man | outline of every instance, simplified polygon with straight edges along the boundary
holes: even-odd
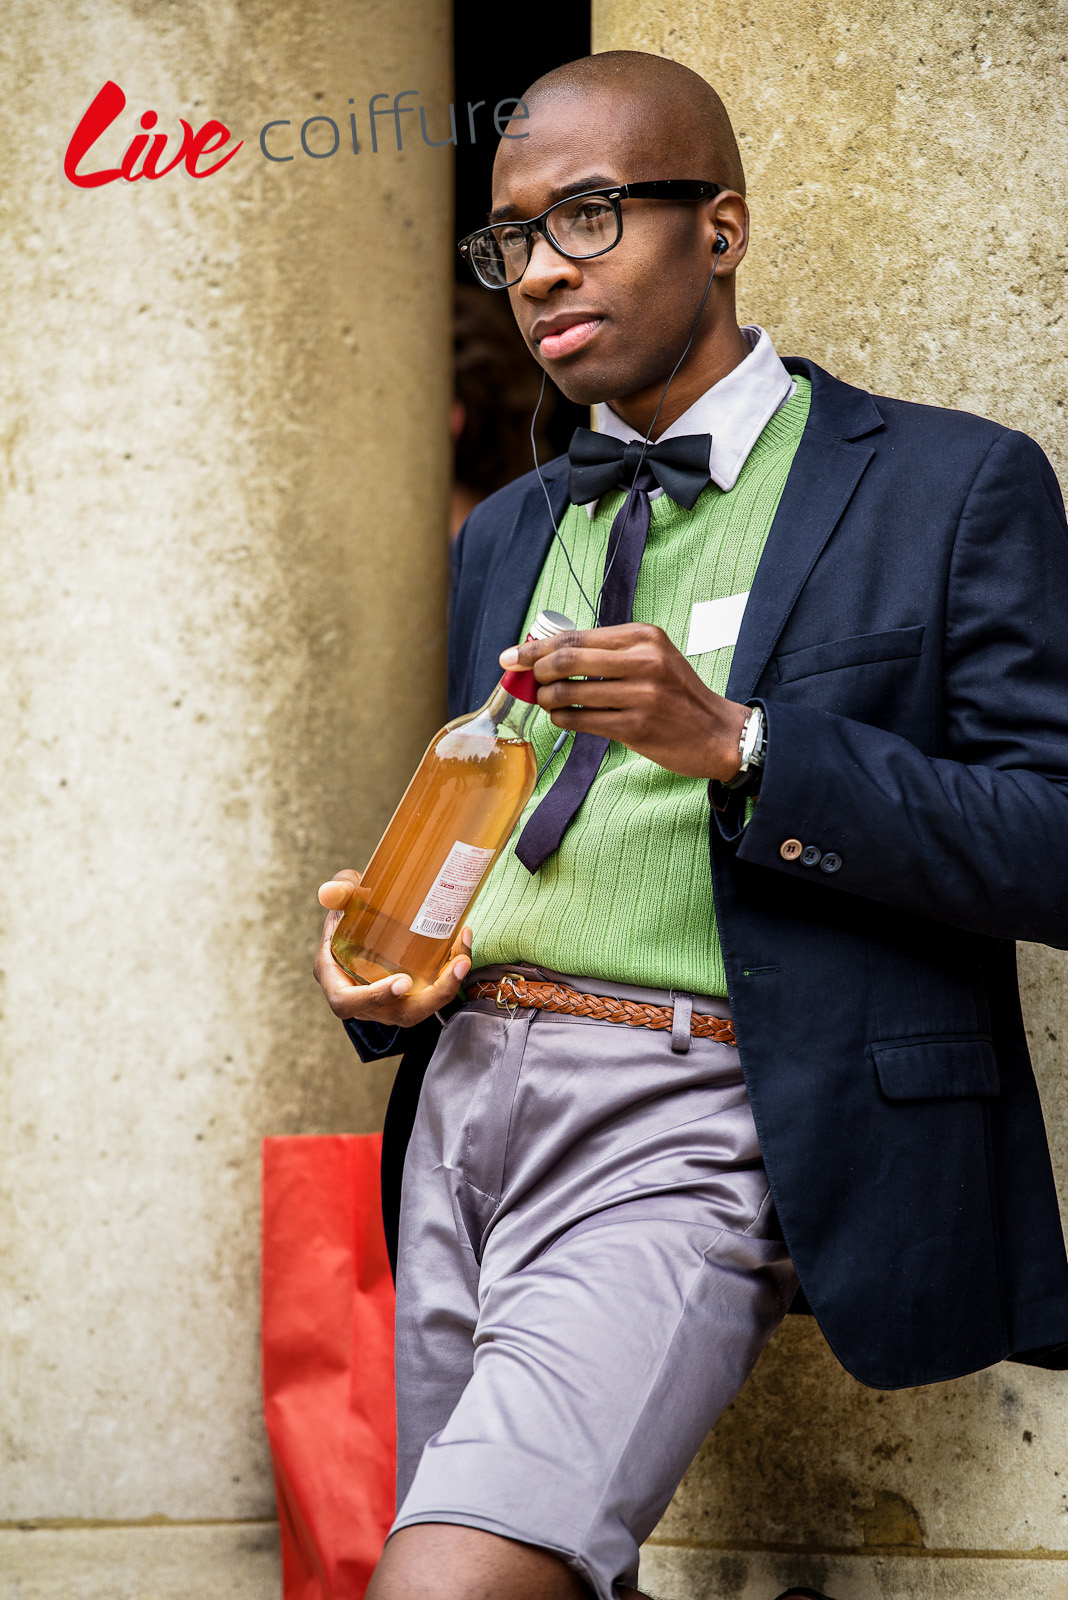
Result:
[[[467,241],[476,268],[506,288],[526,343],[570,399],[598,405],[598,436],[576,438],[571,455],[499,492],[471,514],[457,544],[450,651],[453,711],[479,705],[504,665],[535,669],[545,756],[558,729],[575,732],[571,753],[544,777],[435,986],[414,997],[405,976],[354,986],[321,948],[316,975],[367,1059],[396,1049],[399,1029],[445,1027],[422,1088],[404,1175],[398,1278],[399,1513],[371,1598],[622,1595],[637,1583],[637,1554],[705,1432],[736,1392],[800,1285],[836,1355],[863,1382],[887,1388],[946,1379],[1011,1356],[1068,1366],[1068,1267],[1016,990],[1013,939],[1068,945],[1068,532],[1054,475],[1036,444],[983,419],[871,397],[800,359],[781,363],[765,333],[736,324],[733,278],[748,243],[744,177],[727,114],[707,84],[674,62],[623,51],[569,64],[528,91],[529,139],[503,140],[494,169],[493,232]],[[513,647],[538,607],[564,610],[588,626],[599,605],[600,628]],[[359,875],[344,872],[320,893],[326,906],[345,904]]]

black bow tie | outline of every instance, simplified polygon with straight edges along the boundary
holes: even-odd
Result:
[[[580,427],[574,433],[569,449],[570,470],[569,491],[572,503],[583,504],[596,500],[614,489],[630,487],[644,447],[641,441],[623,442],[609,435]],[[645,450],[644,463],[662,489],[681,506],[690,510],[710,480],[709,457],[712,440],[708,433],[668,439],[651,445]]]

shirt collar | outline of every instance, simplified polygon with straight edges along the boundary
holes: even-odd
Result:
[[[722,491],[732,490],[752,449],[771,417],[781,408],[797,387],[777,354],[767,331],[755,325],[746,325],[740,330],[751,350],[741,363],[704,393],[660,435],[660,440],[707,432],[711,435],[709,466],[711,478]],[[595,406],[595,428],[626,443],[644,437],[623,421],[606,402]],[[592,519],[596,503],[589,503],[586,508]],[[654,498],[663,491],[654,490],[649,498]]]

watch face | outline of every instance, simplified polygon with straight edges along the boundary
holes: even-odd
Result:
[[[762,709],[758,706],[752,708],[744,726],[739,748],[741,763],[740,771],[744,773],[751,767],[759,766],[763,763],[765,742],[765,721]]]

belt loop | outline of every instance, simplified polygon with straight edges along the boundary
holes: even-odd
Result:
[[[689,994],[677,993],[672,989],[671,996],[673,1004],[671,1046],[672,1051],[680,1054],[689,1052],[691,1038],[692,998]]]

